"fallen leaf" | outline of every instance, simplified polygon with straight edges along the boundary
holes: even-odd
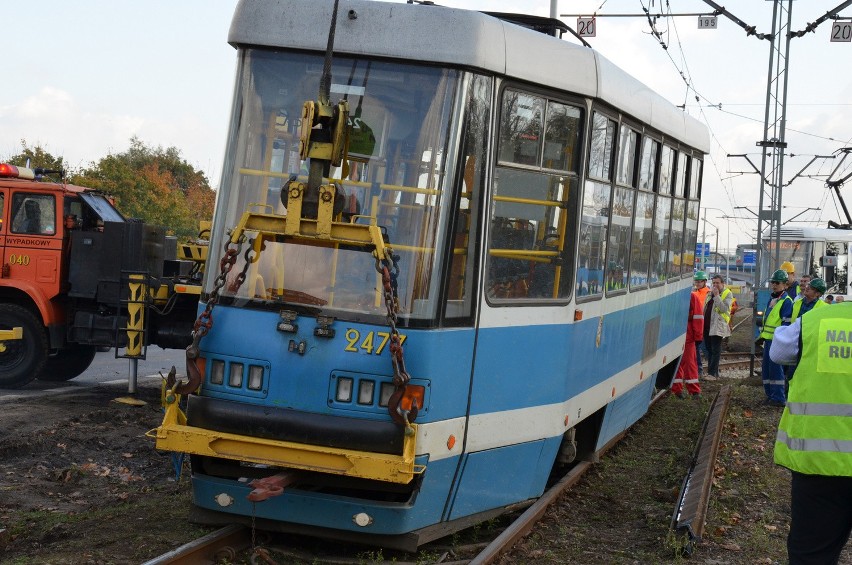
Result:
[[[720,544],[720,547],[727,550],[732,551],[741,551],[741,550],[740,546],[734,543],[727,543],[725,544]]]
[[[747,418],[752,418],[753,416],[753,412],[750,410],[744,410],[743,412],[743,416]]]
[[[769,531],[775,531],[778,529],[777,526],[768,524],[764,524],[764,528]]]
[[[122,456],[125,458],[132,458],[133,456],[133,454],[131,453],[122,453]]]

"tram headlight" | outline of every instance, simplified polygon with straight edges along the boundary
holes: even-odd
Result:
[[[222,385],[224,382],[224,361],[213,359],[211,367],[210,380],[211,384]]]
[[[389,403],[389,400],[394,391],[394,384],[389,382],[385,382],[380,385],[380,390],[379,407],[387,407]]]
[[[233,387],[241,387],[243,382],[244,365],[241,363],[231,363],[230,366],[229,381],[229,385]]]
[[[248,384],[248,388],[252,390],[262,390],[264,370],[262,366],[254,365],[250,365],[249,372]]]
[[[339,377],[337,384],[337,388],[335,397],[338,402],[351,402],[352,398],[353,380],[352,378],[344,377]]]
[[[370,380],[362,380],[359,382],[358,399],[358,403],[364,405],[369,405],[373,403],[374,392],[375,388],[375,382]]]

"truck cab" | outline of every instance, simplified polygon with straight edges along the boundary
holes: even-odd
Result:
[[[187,274],[193,269],[173,257],[167,258],[165,229],[124,217],[105,194],[87,188],[50,180],[47,176],[61,173],[0,164],[0,330],[22,327],[22,338],[0,341],[0,387],[20,387],[36,378],[44,380],[67,380],[81,374],[91,362],[98,347],[125,348],[123,356],[144,358],[145,346],[183,347],[189,343],[200,287]],[[148,318],[149,308],[170,301],[166,314]]]

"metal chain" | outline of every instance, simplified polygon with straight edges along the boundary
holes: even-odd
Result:
[[[188,382],[179,384],[174,390],[179,394],[188,394],[195,391],[200,384],[202,379],[201,370],[198,364],[199,350],[199,342],[209,331],[213,324],[213,309],[218,304],[221,290],[225,285],[229,274],[233,268],[246,240],[245,236],[241,235],[234,247],[229,239],[224,246],[225,254],[220,260],[220,271],[214,282],[214,286],[209,295],[205,308],[198,317],[193,326],[192,334],[192,342],[186,349],[186,357]],[[231,284],[229,288],[230,292],[236,292],[240,286]]]
[[[388,253],[390,259],[376,260],[376,269],[382,276],[383,293],[387,312],[387,319],[391,337],[389,349],[393,368],[393,375],[394,391],[389,398],[388,411],[391,417],[396,423],[406,426],[406,432],[411,430],[410,425],[416,418],[419,408],[416,403],[413,403],[410,410],[403,409],[401,405],[410,377],[405,367],[404,354],[400,334],[397,327],[399,304],[398,292],[399,256]]]

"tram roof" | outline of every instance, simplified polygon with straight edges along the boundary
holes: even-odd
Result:
[[[630,116],[705,153],[709,152],[709,136],[705,126],[678,108],[595,51],[474,11],[428,5],[380,2],[373,0],[340,0],[334,44],[334,53],[374,56],[473,68],[602,100]],[[324,51],[333,4],[332,0],[296,0],[276,1],[240,0],[230,28],[229,41],[233,46],[259,46]],[[562,68],[564,72],[556,72],[555,64]]]
[[[781,226],[780,234],[781,240],[826,241],[852,241],[852,230],[801,225]],[[763,240],[775,239],[775,231],[767,228],[763,230]]]

